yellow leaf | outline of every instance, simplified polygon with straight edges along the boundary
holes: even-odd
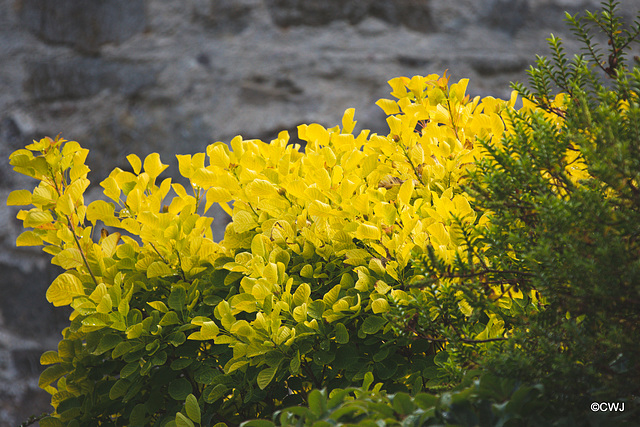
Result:
[[[193,333],[189,335],[188,339],[193,340],[212,340],[216,338],[219,332],[219,329],[216,324],[212,321],[206,321],[201,324],[201,330]]]
[[[233,227],[236,233],[243,233],[251,230],[255,228],[258,224],[254,219],[250,213],[246,211],[239,211],[233,214]]]
[[[27,212],[26,216],[23,223],[24,227],[38,227],[43,225],[48,224],[54,221],[53,217],[49,211],[43,211],[35,208]]]
[[[118,232],[109,235],[102,240],[101,244],[103,252],[106,257],[112,257],[116,251],[118,243],[122,235]]]
[[[19,235],[16,241],[16,246],[38,246],[43,244],[43,240],[32,231],[28,230],[29,231],[25,231]]]
[[[56,206],[57,210],[61,213],[67,216],[71,216],[74,212],[74,205],[69,194],[66,193],[58,199]]]
[[[377,314],[382,313],[387,313],[390,309],[390,307],[386,299],[382,298],[380,298],[373,301],[371,306],[372,308],[373,313]]]
[[[387,116],[388,115],[397,114],[401,111],[400,110],[396,102],[392,100],[386,99],[379,99],[375,104],[381,108]]]
[[[32,197],[31,193],[27,190],[15,190],[10,193],[7,199],[7,206],[19,206],[30,205],[32,202]]]
[[[355,110],[354,108],[348,108],[345,112],[342,119],[342,133],[344,134],[348,134],[352,133],[357,121],[353,121]]]
[[[141,169],[142,165],[140,158],[136,155],[134,154],[130,154],[126,157],[132,167],[134,172],[136,175],[140,174]]]
[[[218,185],[218,175],[214,172],[206,168],[199,168],[193,172],[191,179],[193,183],[203,188],[207,188],[212,187]]]
[[[87,214],[86,212],[87,219],[95,225],[98,220],[102,221],[105,225],[110,226],[120,226],[120,221],[114,216],[115,208],[113,204],[102,200],[97,200],[92,202],[91,202],[87,208]]]
[[[381,236],[380,230],[377,226],[373,225],[365,224],[359,224],[359,225],[356,231],[356,238],[361,239],[366,239],[379,240]]]
[[[398,194],[398,199],[402,205],[409,205],[414,188],[414,184],[412,179],[408,179],[401,185]]]
[[[47,301],[51,302],[54,306],[62,306],[71,304],[73,297],[84,295],[84,289],[79,279],[75,276],[69,273],[62,273],[51,284],[46,293]]]
[[[154,179],[162,173],[169,165],[161,164],[160,157],[158,153],[152,153],[146,157],[144,161],[144,168],[145,172],[149,175],[150,179]]]
[[[277,189],[275,185],[268,181],[260,179],[256,179],[246,185],[246,190],[247,194],[251,196],[264,197],[272,197],[277,196]]]
[[[83,261],[82,256],[80,252],[77,248],[69,248],[64,250],[57,255],[52,259],[52,263],[60,266],[66,270],[77,268],[83,265]]]
[[[121,190],[116,180],[112,175],[103,180],[100,185],[104,188],[104,194],[111,199],[117,202],[119,199]]]

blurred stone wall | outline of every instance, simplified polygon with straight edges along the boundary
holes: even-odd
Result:
[[[344,109],[355,106],[358,125],[386,134],[384,115],[373,103],[389,93],[387,81],[395,76],[450,72],[454,79],[470,77],[469,92],[473,95],[510,96],[509,81],[526,79],[525,70],[538,54],[547,53],[545,40],[551,32],[566,39],[570,34],[563,22],[563,11],[597,10],[599,1],[595,0],[183,0],[0,0],[0,199],[0,342],[0,426],[17,426],[30,415],[49,410],[48,396],[37,388],[40,353],[55,348],[69,313],[66,309],[53,309],[45,300],[45,290],[57,273],[38,248],[15,248],[15,238],[20,232],[15,209],[3,205],[12,188],[33,188],[34,182],[12,173],[7,155],[38,137],[62,134],[90,149],[91,197],[99,197],[98,183],[116,166],[126,168],[125,156],[131,152],[143,156],[155,151],[177,171],[175,154],[201,152],[210,142],[228,141],[236,134],[269,141],[281,130],[288,130],[294,140],[298,124],[317,122],[329,127],[339,123]],[[639,0],[626,0],[621,2],[625,17],[629,20],[640,8]],[[216,210],[216,237],[221,238],[226,219]],[[575,42],[566,42],[570,54],[576,51]]]

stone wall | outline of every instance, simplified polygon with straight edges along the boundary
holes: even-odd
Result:
[[[297,124],[315,122],[331,126],[339,123],[344,109],[355,106],[358,125],[386,134],[384,116],[373,102],[388,95],[387,79],[402,75],[441,73],[447,68],[455,79],[470,77],[469,92],[473,95],[509,96],[509,81],[526,79],[525,70],[537,54],[546,54],[546,38],[551,32],[565,38],[571,34],[563,25],[563,10],[573,13],[598,7],[598,0],[184,0],[0,0],[0,123],[0,197],[5,201],[10,189],[32,187],[34,183],[11,172],[7,155],[32,139],[61,133],[90,149],[91,182],[98,184],[114,166],[126,167],[125,156],[133,152],[142,156],[157,150],[165,162],[177,167],[174,154],[201,152],[209,142],[228,141],[235,135],[269,140],[285,128],[295,140]],[[55,347],[69,312],[52,308],[45,300],[45,290],[56,273],[39,249],[14,248],[19,226],[14,209],[0,208],[0,426],[15,426],[31,415],[48,410],[48,396],[37,388],[39,353]],[[628,21],[640,9],[639,0],[624,0],[621,6]],[[216,237],[221,238],[226,219],[216,210]],[[92,188],[92,198],[100,195],[97,185]],[[568,51],[575,52],[575,43],[567,42]]]

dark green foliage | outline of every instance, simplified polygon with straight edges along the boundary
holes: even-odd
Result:
[[[491,225],[478,244],[485,249],[485,263],[500,271],[496,278],[527,293],[534,289],[544,297],[544,309],[534,316],[524,317],[508,342],[492,351],[484,363],[492,372],[531,383],[542,382],[557,417],[572,414],[578,419],[591,414],[589,404],[594,401],[627,402],[626,415],[638,414],[637,397],[640,392],[640,382],[630,378],[640,378],[640,240],[640,68],[628,65],[624,51],[639,40],[640,20],[629,30],[624,30],[615,14],[616,2],[607,2],[602,12],[567,18],[575,32],[584,43],[587,54],[567,61],[559,39],[550,38],[553,61],[538,57],[537,66],[530,70],[530,90],[514,85],[521,95],[546,110],[548,114],[523,110],[512,115],[514,132],[507,135],[501,146],[484,144],[491,155],[480,163],[468,190],[475,198],[478,208],[492,212]],[[609,48],[604,52],[592,42],[591,26],[605,33]],[[567,171],[582,164],[586,167],[584,179],[572,180]],[[570,95],[563,106],[552,105],[556,90]]]

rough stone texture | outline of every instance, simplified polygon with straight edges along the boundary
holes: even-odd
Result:
[[[22,25],[47,42],[68,44],[80,50],[96,53],[103,44],[110,42],[121,42],[144,29],[146,18],[144,0],[24,0],[18,3]]]
[[[34,99],[39,101],[56,100],[64,100],[91,97],[103,90],[107,90],[120,93],[127,97],[131,97],[135,95],[141,90],[154,84],[158,73],[143,64],[131,64],[113,61],[106,61],[101,58],[71,57],[62,59],[57,58],[47,61],[37,61],[27,64],[27,78],[24,86],[27,93]]]
[[[101,196],[98,184],[114,166],[126,168],[125,156],[133,152],[143,156],[155,151],[177,171],[176,153],[202,152],[210,142],[228,141],[237,134],[269,141],[285,129],[295,141],[297,124],[315,122],[328,126],[339,124],[344,109],[355,106],[358,126],[380,133],[388,132],[382,111],[373,102],[390,94],[387,80],[402,75],[441,73],[448,69],[454,80],[469,76],[469,94],[509,97],[509,81],[526,79],[525,70],[538,54],[547,54],[545,39],[552,33],[566,40],[572,36],[563,23],[563,11],[598,10],[600,0],[184,0],[0,0],[0,198],[4,201],[13,188],[33,188],[34,182],[11,172],[7,156],[33,139],[60,133],[89,147],[92,186],[87,201]],[[0,426],[14,426],[48,408],[48,396],[37,389],[38,353],[55,348],[69,311],[52,307],[45,300],[45,290],[56,273],[38,248],[14,248],[19,229],[15,208],[0,207],[0,386]],[[622,0],[621,9],[629,22],[640,8],[639,0]],[[216,237],[221,239],[226,221],[222,211],[213,211]],[[566,41],[568,55],[578,52],[576,42]]]

